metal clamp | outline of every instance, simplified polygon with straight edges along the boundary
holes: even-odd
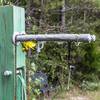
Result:
[[[14,32],[13,34],[12,41],[15,45],[16,43],[16,36],[19,35],[23,35],[24,34],[25,36],[25,32]],[[17,42],[17,46],[19,43],[20,42]]]

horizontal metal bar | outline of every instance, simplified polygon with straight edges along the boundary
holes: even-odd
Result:
[[[16,42],[20,42],[19,41],[21,42],[26,41],[30,41],[34,40],[39,41],[76,41],[83,42],[81,41],[85,42],[89,42],[94,41],[96,40],[96,36],[95,35],[85,34],[39,34],[35,35],[31,34],[32,35],[23,34],[19,34],[21,35],[17,35],[16,38]]]

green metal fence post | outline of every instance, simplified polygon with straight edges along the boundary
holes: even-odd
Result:
[[[13,6],[4,6],[0,7],[0,100],[20,100],[24,100],[24,98],[22,99],[22,94],[24,94],[19,91],[23,91],[22,88],[22,83],[19,82],[16,82],[16,70],[22,69],[22,73],[25,68],[24,65],[25,67],[25,55],[22,51],[21,49],[21,45],[20,44],[17,46],[16,53],[15,51],[15,47],[12,42],[12,37],[15,32],[20,32],[25,31],[25,14],[24,9],[19,7]],[[25,75],[23,74],[23,78],[26,78],[24,77]],[[16,93],[16,88],[17,90],[18,93]],[[19,95],[15,95],[17,94],[19,93]],[[15,66],[16,63],[16,68]],[[17,85],[15,84],[17,83]],[[19,85],[19,89],[18,87]]]

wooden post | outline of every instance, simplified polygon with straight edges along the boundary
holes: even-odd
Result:
[[[16,47],[16,51],[15,48],[15,47],[12,42],[12,37],[15,32],[20,32],[25,31],[25,16],[24,9],[19,7],[13,6],[4,6],[0,7],[0,100],[25,100],[23,99],[22,98],[22,85],[19,79],[17,79],[16,70],[18,70],[22,68],[23,70],[26,68],[22,66],[25,66],[25,55],[22,51],[21,49],[21,45],[20,44]],[[23,73],[23,79],[25,75]],[[17,95],[19,92],[19,96]]]

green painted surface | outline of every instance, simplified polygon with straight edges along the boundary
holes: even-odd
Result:
[[[16,76],[17,80],[17,89],[16,94],[17,92],[16,96],[17,98],[15,99],[20,100],[24,100],[24,96],[25,96],[23,88],[24,88],[24,87],[19,77],[19,75],[22,79],[23,77],[23,69],[19,69],[20,72],[21,73]]]
[[[25,32],[25,12],[23,8],[17,7],[13,7],[13,11],[14,13],[13,14],[14,18],[13,16],[14,22],[14,32]],[[26,53],[22,52],[22,48],[20,43],[18,46],[17,44],[17,68],[25,66],[25,54]]]
[[[16,96],[17,98],[15,99],[20,100],[22,100],[22,95],[23,97],[22,93],[23,95],[22,91],[23,93],[21,86],[22,88],[22,84],[18,76],[17,77],[17,92]]]
[[[15,50],[14,45],[12,43],[12,37],[14,32],[20,32],[25,31],[25,25],[24,10],[25,9],[13,6],[3,6],[5,7],[0,7],[0,100],[15,100],[15,84],[16,80],[15,73],[16,75],[15,70],[16,70],[15,67],[15,52],[14,52]],[[17,47],[17,67],[20,67],[25,66],[25,54],[21,51],[21,47],[20,43]],[[3,73],[5,70],[9,70],[12,71],[12,75],[7,77],[4,76]],[[16,83],[18,83],[17,86],[20,86],[16,88],[20,88],[18,92],[22,89],[19,82]],[[20,100],[22,99],[17,99]],[[19,96],[21,96],[20,94]]]

